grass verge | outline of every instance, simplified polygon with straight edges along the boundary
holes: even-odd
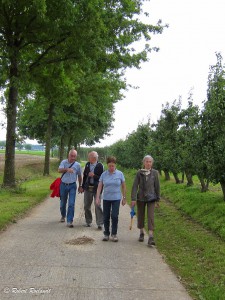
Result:
[[[203,228],[203,226],[186,217],[180,213],[172,203],[162,200],[160,205],[160,209],[156,211],[156,241],[158,250],[162,253],[166,261],[180,278],[181,282],[185,285],[191,296],[195,299],[199,299],[220,300],[224,299],[225,291],[225,243],[219,237]]]
[[[57,172],[58,165],[58,161],[51,161],[51,169],[50,176],[42,176],[43,168],[43,162],[33,162],[33,160],[30,164],[26,164],[17,169],[16,176],[18,184],[16,189],[0,189],[0,231],[6,228],[9,223],[15,222],[31,209],[31,208],[44,200],[51,192],[49,188],[50,185],[55,178],[59,176]]]
[[[176,185],[173,181],[167,182],[161,179],[161,188],[163,197],[160,202],[160,208],[156,209],[155,218],[155,237],[157,248],[171,268],[177,275],[179,279],[186,288],[190,295],[193,299],[208,300],[221,300],[225,299],[225,242],[221,233],[224,225],[217,206],[225,205],[222,199],[222,194],[217,187],[211,187],[210,193],[201,193],[198,184],[190,188],[186,188],[185,184],[181,185]],[[127,195],[130,195],[131,188],[136,171],[132,170],[121,170],[125,173],[127,188]],[[215,219],[218,219],[217,226],[213,226]],[[210,211],[207,215],[207,210]]]

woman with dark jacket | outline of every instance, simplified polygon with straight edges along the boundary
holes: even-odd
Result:
[[[153,237],[154,229],[154,210],[156,205],[158,208],[158,202],[160,198],[160,187],[159,180],[158,171],[152,168],[153,163],[153,159],[150,155],[146,155],[143,160],[144,169],[138,170],[133,183],[131,195],[131,201],[132,199],[131,205],[133,208],[137,203],[137,226],[140,230],[139,242],[144,242],[144,235],[145,213],[145,209],[147,206],[147,216],[149,236],[148,239],[148,246],[156,245]]]

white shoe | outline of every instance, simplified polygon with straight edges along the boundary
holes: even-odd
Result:
[[[112,235],[111,240],[114,242],[118,242],[118,237],[116,235]]]

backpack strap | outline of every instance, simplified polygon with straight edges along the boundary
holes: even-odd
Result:
[[[68,167],[71,168],[72,167],[75,162],[74,162]],[[61,175],[61,180],[62,178],[66,172],[65,172]]]

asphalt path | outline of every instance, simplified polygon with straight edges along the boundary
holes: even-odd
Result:
[[[130,209],[128,205],[120,207],[118,235],[119,243],[102,241],[103,233],[94,223],[91,228],[84,227],[83,196],[79,194],[76,199],[74,228],[68,228],[65,223],[60,223],[59,198],[49,198],[32,210],[26,217],[11,225],[5,231],[0,234],[0,299],[49,299],[60,300],[64,299],[87,300],[120,299],[139,300],[190,300],[190,297],[178,279],[165,262],[157,250],[157,246],[152,248],[147,247],[147,237],[143,243],[138,242],[139,231],[136,227],[136,217],[134,217],[134,224],[130,231]]]

